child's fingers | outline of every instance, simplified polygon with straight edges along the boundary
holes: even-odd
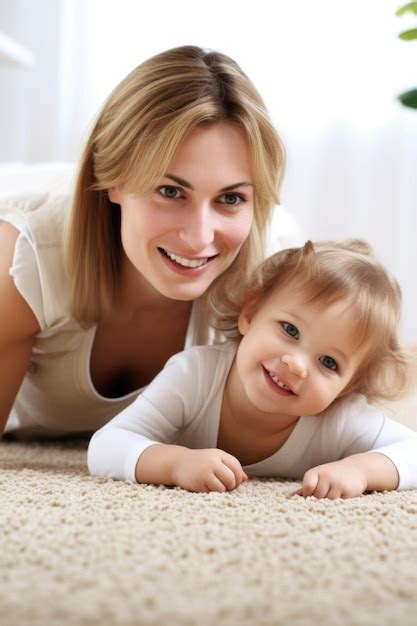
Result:
[[[232,467],[232,468],[222,462],[215,468],[214,473],[217,478],[221,481],[227,490],[232,490],[239,486],[242,482],[241,478],[240,473]]]
[[[303,487],[302,485],[303,496],[306,497],[313,495],[318,488],[319,482],[319,473],[313,470],[308,470],[305,474],[303,478]]]
[[[302,487],[301,487],[290,495],[299,495],[305,497],[315,495],[318,488],[319,482],[319,475],[317,471],[313,470],[309,470],[304,474]]]
[[[215,474],[211,474],[207,479],[205,483],[205,485],[208,491],[226,492],[227,488],[221,479],[216,476]]]
[[[327,494],[326,493],[326,498],[331,500],[338,499],[342,497],[342,489],[338,486],[330,486],[330,488]]]
[[[229,488],[232,489],[239,486],[245,479],[246,474],[243,472],[242,467],[240,463],[237,458],[227,453],[226,452],[222,458],[223,465],[233,472],[235,479],[235,484]]]
[[[324,498],[326,498],[330,490],[330,481],[327,477],[319,476],[319,479],[316,487],[312,493],[313,494],[309,494],[319,499]]]

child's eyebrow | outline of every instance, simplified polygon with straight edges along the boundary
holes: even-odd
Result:
[[[333,353],[338,354],[342,361],[347,362],[348,360],[348,358],[346,354],[341,350],[337,348],[331,348],[329,353]]]
[[[304,318],[301,317],[292,311],[291,312],[287,311],[282,311],[284,314],[291,318],[293,318],[297,321],[302,323],[303,325],[308,326]]]
[[[179,177],[168,173],[164,175],[164,176],[185,187],[194,191],[194,187],[190,183]],[[225,187],[219,190],[221,192],[225,192],[238,187],[243,186],[250,186],[254,187],[252,183],[246,181],[242,181]]]

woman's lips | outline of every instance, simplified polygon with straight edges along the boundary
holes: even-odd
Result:
[[[158,248],[158,252],[159,252],[163,260],[168,267],[177,273],[184,276],[197,276],[205,272],[208,267],[211,263],[218,255],[213,256],[208,258],[207,262],[200,266],[195,268],[183,266],[178,263],[172,259],[164,252],[162,248]]]

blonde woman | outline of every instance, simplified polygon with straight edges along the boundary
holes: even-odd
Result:
[[[215,341],[216,335],[209,325],[206,298],[214,284],[221,284],[235,268],[247,272],[263,255],[273,206],[277,204],[284,163],[283,148],[258,92],[237,64],[225,55],[189,45],[163,52],[141,64],[118,85],[103,106],[87,140],[80,162],[73,196],[25,195],[0,202],[0,432],[52,435],[96,430],[127,406],[154,377],[173,354],[188,346]]]
[[[360,496],[365,491],[417,488],[417,433],[387,418],[371,402],[400,395],[408,386],[408,360],[397,338],[401,297],[399,286],[379,264],[366,242],[354,240],[340,243],[323,242],[277,252],[254,271],[249,283],[229,298],[214,290],[212,302],[219,326],[235,340],[210,346],[196,346],[173,357],[142,395],[94,435],[88,449],[88,466],[93,475],[146,483],[174,485],[196,492],[233,490],[252,476],[300,479],[303,484],[296,494],[330,499]]]

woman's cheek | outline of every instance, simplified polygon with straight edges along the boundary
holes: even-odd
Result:
[[[240,248],[246,240],[250,233],[253,221],[253,211],[244,216],[242,216],[241,220],[231,228],[229,224],[225,226],[224,231],[228,240],[229,247],[234,248]]]

